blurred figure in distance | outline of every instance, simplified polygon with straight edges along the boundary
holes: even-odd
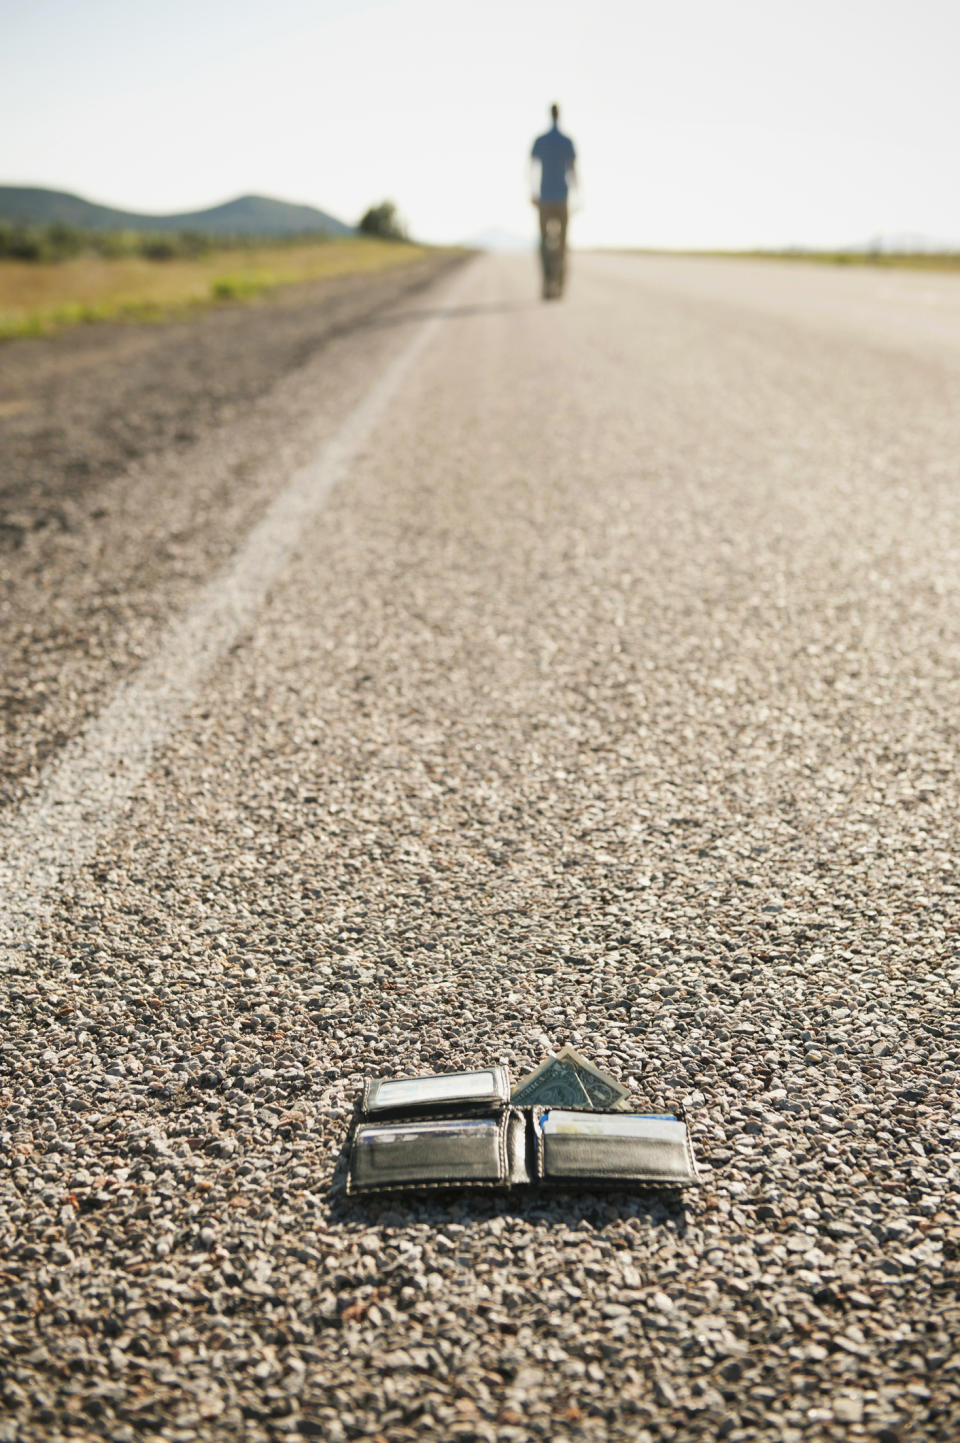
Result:
[[[558,298],[562,293],[565,281],[569,191],[577,188],[576,153],[572,140],[559,129],[559,107],[554,103],[550,109],[552,128],[534,140],[530,159],[531,181],[531,198],[539,213],[543,275],[543,295],[545,299]],[[540,166],[539,187],[536,183],[536,165]]]

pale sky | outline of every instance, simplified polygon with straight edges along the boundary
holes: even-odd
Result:
[[[0,0],[0,182],[42,184],[124,208],[161,212],[199,208],[249,191],[314,204],[350,222],[384,196],[395,199],[417,237],[455,242],[493,226],[527,235],[534,225],[526,184],[526,156],[554,98],[579,151],[584,203],[572,226],[574,244],[692,247],[855,243],[881,233],[916,232],[960,243],[960,0],[596,0],[154,0]]]

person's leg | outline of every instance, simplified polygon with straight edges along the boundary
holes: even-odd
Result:
[[[558,216],[560,228],[559,243],[559,273],[558,271],[560,290],[564,287],[566,275],[566,256],[567,238],[568,208],[566,202],[558,208]]]
[[[540,230],[540,253],[542,276],[542,294],[545,299],[548,291],[549,277],[548,235],[549,209],[542,201],[538,207]]]
[[[547,241],[547,231],[550,209],[546,204],[541,202],[538,208],[541,240],[541,246],[545,246]]]
[[[545,298],[558,296],[562,288],[563,264],[563,250],[565,239],[567,206],[554,202],[540,202],[541,247]]]

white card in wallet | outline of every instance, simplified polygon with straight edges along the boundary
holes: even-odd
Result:
[[[589,1136],[608,1138],[641,1139],[684,1143],[686,1136],[686,1125],[670,1115],[649,1116],[624,1114],[612,1115],[601,1115],[552,1108],[540,1118],[541,1129],[545,1136],[556,1135]]]

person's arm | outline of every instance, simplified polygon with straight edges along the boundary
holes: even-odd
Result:
[[[576,154],[571,145],[571,155],[567,170],[568,196],[568,207],[571,211],[579,209],[581,201],[579,177],[577,169]]]
[[[538,163],[532,155],[529,160],[528,177],[529,175],[529,192],[531,203],[535,206],[539,205],[539,174]]]

